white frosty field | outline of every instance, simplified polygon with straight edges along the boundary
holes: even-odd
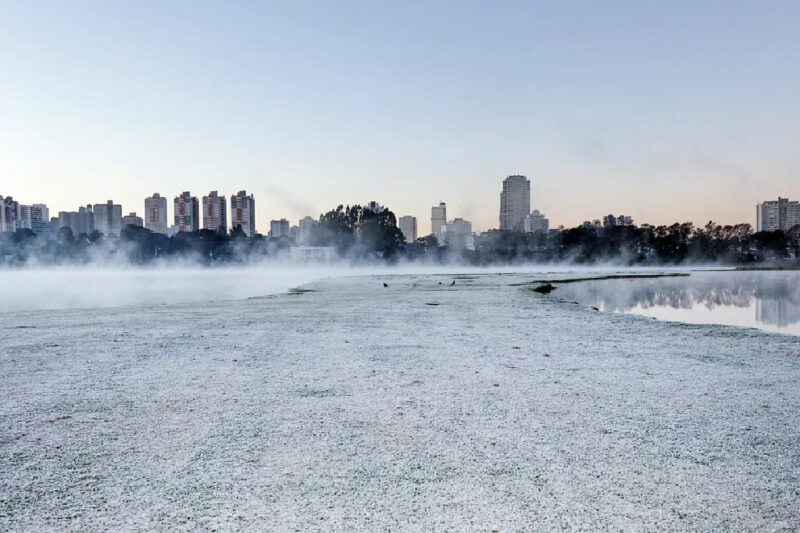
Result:
[[[603,313],[514,285],[534,276],[497,275],[451,276],[373,276],[331,279],[304,286],[314,291],[235,301],[105,309],[29,311],[0,314],[0,530],[405,530],[577,530],[792,531],[800,529],[800,338],[731,327],[668,323],[631,315]]]

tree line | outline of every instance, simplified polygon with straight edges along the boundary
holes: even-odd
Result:
[[[571,228],[532,233],[492,230],[474,238],[474,249],[456,249],[440,246],[435,236],[429,235],[408,244],[396,224],[395,215],[388,209],[377,212],[356,204],[347,206],[341,205],[321,215],[308,238],[307,245],[334,247],[339,257],[354,262],[378,262],[421,261],[437,263],[454,261],[474,265],[561,262],[584,264],[612,263],[631,266],[640,265],[716,264],[743,265],[769,262],[782,263],[800,263],[800,225],[787,231],[754,232],[749,224],[719,226],[712,221],[700,228],[690,223],[676,223],[669,226],[640,225],[601,227],[586,225]],[[107,263],[117,261],[136,264],[146,264],[162,260],[187,260],[205,265],[239,264],[287,255],[295,242],[286,237],[267,238],[262,235],[247,237],[239,226],[225,234],[204,230],[167,236],[138,226],[128,225],[116,236],[106,236],[97,231],[76,236],[68,226],[61,228],[54,239],[40,239],[28,228],[0,235],[0,265]]]

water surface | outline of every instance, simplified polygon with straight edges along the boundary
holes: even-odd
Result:
[[[557,285],[556,296],[576,300],[584,304],[597,306],[601,311],[630,313],[679,322],[703,324],[719,324],[758,328],[776,332],[800,335],[800,271],[724,271],[720,272],[694,272],[688,277],[669,277],[649,279],[624,279],[598,280]]]

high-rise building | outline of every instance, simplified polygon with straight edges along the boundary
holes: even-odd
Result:
[[[54,225],[50,219],[48,207],[44,204],[34,204],[30,206],[31,208],[31,228],[38,238],[48,240],[54,236]]]
[[[215,231],[223,235],[227,233],[227,208],[225,196],[219,196],[217,191],[211,191],[208,195],[203,197],[202,202],[203,216],[203,228],[209,230]]]
[[[270,220],[270,227],[269,236],[272,238],[287,237],[288,239],[290,232],[290,225],[288,220],[284,219],[278,220]]]
[[[156,192],[150,197],[145,198],[144,211],[143,220],[144,218],[144,227],[152,232],[166,235],[168,233],[167,228],[167,199],[161,196]]]
[[[313,230],[317,223],[317,221],[309,216],[307,216],[299,220],[298,229],[298,240],[297,238],[299,244],[310,244]]]
[[[437,235],[437,239],[440,245],[456,249],[474,249],[474,240],[471,222],[460,218],[456,218],[442,226],[441,232]]]
[[[431,233],[435,235],[441,233],[443,227],[447,222],[446,209],[446,205],[444,202],[440,202],[440,204],[431,208]]]
[[[19,204],[10,196],[4,198],[0,195],[0,232],[12,232],[16,231],[19,217]]]
[[[254,237],[256,234],[255,219],[255,200],[252,194],[248,196],[246,191],[242,190],[231,197],[231,225],[232,229],[240,227],[247,237]]]
[[[800,202],[796,201],[790,201],[786,198],[780,198],[776,201],[765,201],[757,204],[757,231],[777,231],[775,230],[787,231],[796,225],[800,224]]]
[[[534,210],[531,214],[527,215],[524,220],[524,232],[528,233],[541,232],[547,232],[549,229],[549,220],[541,213],[537,210]]]
[[[520,231],[524,231],[524,219],[530,212],[530,201],[531,197],[530,186],[530,182],[525,176],[519,175],[513,175],[506,178],[503,182],[503,189],[501,195],[500,218],[500,230]]]
[[[371,201],[364,205],[363,209],[372,211],[374,213],[381,213],[386,210],[386,207],[382,205],[375,201]]]
[[[95,229],[94,222],[94,216],[93,209],[91,205],[81,206],[77,212],[59,212],[57,218],[53,219],[53,231],[58,232],[62,227],[69,227],[75,237],[81,234],[89,234]]]
[[[177,232],[194,232],[199,231],[199,203],[197,197],[191,196],[190,192],[186,191],[174,198],[174,221]]]
[[[129,225],[143,227],[143,219],[134,212],[132,212],[127,215],[122,217],[122,222],[123,228]]]
[[[417,221],[416,217],[410,216],[401,216],[398,221],[398,226],[400,230],[403,234],[407,243],[414,243],[417,239]]]
[[[18,207],[17,229],[32,229],[32,206],[28,205],[24,205],[20,204]]]
[[[94,218],[94,229],[99,231],[107,236],[114,235],[118,236],[121,232],[122,226],[122,208],[120,204],[115,204],[110,199],[104,204],[94,204],[93,208]]]
[[[45,221],[50,222],[49,209],[46,204],[32,204],[31,211],[32,221]]]

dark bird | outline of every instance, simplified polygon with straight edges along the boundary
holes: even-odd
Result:
[[[455,281],[454,279],[450,285],[453,286],[455,285]]]
[[[385,288],[388,287],[388,284],[384,282],[383,285]]]

